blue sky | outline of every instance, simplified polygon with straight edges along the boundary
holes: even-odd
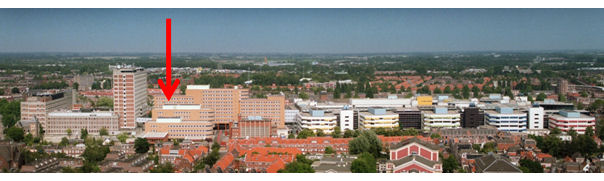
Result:
[[[447,51],[490,51],[525,50],[604,49],[604,9],[0,9],[0,52],[153,52],[160,53],[165,51],[165,18],[172,18],[173,52],[230,53],[393,53]]]

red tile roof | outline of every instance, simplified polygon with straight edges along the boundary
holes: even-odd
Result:
[[[234,161],[235,157],[230,152],[228,153],[220,159],[214,164],[213,168],[216,168],[221,167],[219,168],[224,169],[228,167]]]
[[[282,159],[278,159],[274,162],[266,169],[267,173],[277,173],[279,169],[280,170],[284,168],[285,168],[286,164]]]

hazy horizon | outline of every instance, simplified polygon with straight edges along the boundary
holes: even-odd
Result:
[[[597,51],[604,50],[604,22],[600,20],[604,13],[603,9],[0,9],[0,48],[1,53],[163,53],[165,49],[165,18],[172,18],[172,49],[174,53],[225,54],[373,54],[464,52]]]

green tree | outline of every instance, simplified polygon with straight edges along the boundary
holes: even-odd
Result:
[[[167,162],[168,163],[161,164],[154,168],[150,169],[150,173],[174,173],[174,168],[171,163]]]
[[[299,92],[301,93],[297,96],[300,98],[305,100],[309,99],[309,95],[304,92]]]
[[[589,137],[593,137],[595,133],[594,132],[593,128],[590,126],[588,127],[587,127],[585,131],[585,135]]]
[[[336,152],[336,151],[333,147],[329,146],[327,147],[325,147],[324,153],[327,154],[335,154]]]
[[[344,137],[345,138],[349,138],[353,137],[353,131],[348,129],[347,128],[344,132],[343,138]]]
[[[326,136],[326,135],[322,129],[318,129],[316,132],[316,136],[321,137]]]
[[[456,170],[460,168],[460,164],[458,163],[456,159],[453,155],[449,155],[449,157],[445,159],[443,159],[443,172],[446,173],[452,173]]]
[[[12,94],[16,94],[20,93],[20,92],[19,88],[15,87],[13,87],[11,91]]]
[[[529,159],[524,158],[519,161],[521,169],[524,173],[543,173],[544,171],[544,170],[540,163],[536,161],[529,160]]]
[[[543,93],[539,93],[536,98],[537,101],[544,101],[547,96]]]
[[[433,139],[436,139],[442,137],[437,133],[433,133],[433,135],[432,133],[430,137]]]
[[[98,163],[104,160],[106,156],[110,151],[109,146],[106,146],[102,145],[102,140],[97,140],[93,139],[87,140],[85,144],[86,144],[86,148],[84,152],[82,154],[82,158],[84,158],[84,163],[82,167],[80,167],[80,171],[84,173],[95,172],[100,172],[100,168],[98,167]]]
[[[473,86],[472,89],[471,88],[474,97],[479,97],[480,93],[480,88],[479,90],[478,86]]]
[[[314,137],[315,135],[315,134],[312,130],[308,129],[304,129],[300,131],[297,136],[298,139],[305,139],[309,137]]]
[[[66,131],[68,136],[71,137],[72,133],[72,131],[69,127]]]
[[[470,96],[470,90],[467,84],[462,88],[462,95],[464,99],[468,99]]]
[[[551,129],[553,130],[549,133],[552,135],[556,135],[561,134],[561,130],[560,129],[556,127],[557,128]]]
[[[376,160],[372,154],[371,153],[363,152],[363,153],[359,155],[357,159],[353,160],[351,164],[351,172],[354,173],[376,173],[377,171],[376,164]]]
[[[79,83],[75,82],[72,84],[72,86],[74,90],[78,90],[79,88]]]
[[[311,165],[313,162],[313,160],[306,159],[304,155],[296,155],[296,157],[295,161],[292,162],[287,164],[285,168],[278,171],[280,173],[314,173],[315,171],[311,166]]]
[[[16,142],[20,142],[25,138],[23,129],[21,128],[15,127],[11,127],[7,129],[6,128],[5,133],[7,138]]]
[[[365,130],[360,133],[360,135],[349,142],[349,150],[350,154],[360,154],[364,152],[367,152],[371,154],[375,157],[377,158],[381,157],[382,146],[382,142],[381,141],[373,131],[369,130]]]
[[[88,133],[87,129],[81,129],[80,135],[80,139],[86,139],[88,135]]]
[[[108,97],[100,97],[97,101],[95,105],[95,107],[102,107],[113,108],[114,104],[113,106],[113,99],[112,99]]]
[[[5,128],[14,126],[18,121],[18,119],[16,115],[12,114],[6,114],[2,113],[3,117],[2,118],[2,123]]]
[[[61,139],[61,143],[60,141],[59,146],[64,147],[68,145],[69,145],[69,141],[68,138],[64,137]]]
[[[122,133],[118,135],[117,138],[121,143],[126,143],[127,138],[128,140],[129,135],[126,133]]]
[[[147,153],[149,151],[149,147],[150,145],[146,139],[144,138],[137,138],[134,144],[136,154],[137,153]]]
[[[566,95],[562,94],[559,94],[558,97],[559,101],[562,102],[566,102],[567,100]]]
[[[34,139],[32,134],[31,133],[27,133],[29,134],[26,134],[23,140],[23,142],[24,142],[28,145],[30,146],[34,144],[33,143]]]
[[[334,129],[334,130],[331,135],[333,138],[340,138],[342,133],[341,132],[341,128],[338,126],[337,125]]]
[[[108,136],[109,134],[107,129],[103,127],[103,129],[102,127],[99,131],[100,136]]]
[[[409,128],[407,129],[403,129],[402,132],[402,136],[415,136],[419,135],[419,131],[413,128]]]

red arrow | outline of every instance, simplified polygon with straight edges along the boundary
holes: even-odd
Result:
[[[171,77],[171,19],[166,19],[166,83],[163,82],[162,79],[158,79],[158,83],[164,94],[168,100],[168,102],[171,98],[174,92],[178,86],[180,81],[177,78],[174,82],[174,84],[172,84]]]

